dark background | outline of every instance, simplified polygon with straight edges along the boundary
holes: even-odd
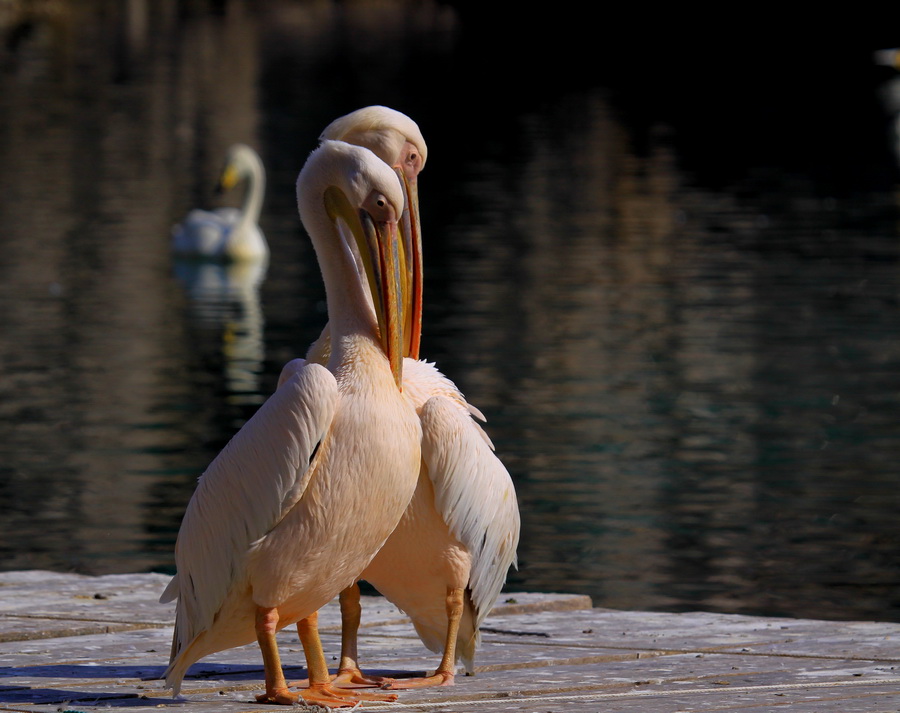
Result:
[[[282,364],[303,352],[324,324],[323,294],[314,257],[296,215],[293,180],[323,127],[335,117],[367,104],[382,102],[417,120],[430,146],[420,185],[427,280],[423,350],[488,417],[488,431],[516,483],[523,521],[519,571],[510,574],[510,589],[585,592],[600,606],[668,610],[699,609],[838,618],[898,619],[898,412],[900,397],[898,179],[894,69],[876,65],[872,55],[897,39],[844,17],[782,17],[737,7],[730,16],[556,5],[532,13],[519,6],[485,10],[486,3],[408,2],[14,2],[0,21],[0,424],[0,552],[4,569],[44,568],[92,573],[172,570],[174,537],[198,474],[273,388]],[[269,189],[261,222],[274,256],[261,284],[222,271],[214,288],[179,270],[168,250],[169,228],[192,207],[218,204],[211,187],[228,145],[251,142],[266,161]]]

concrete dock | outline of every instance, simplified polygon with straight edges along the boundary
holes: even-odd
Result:
[[[593,608],[588,597],[559,594],[503,594],[486,622],[474,677],[457,676],[455,686],[402,692],[396,703],[365,703],[370,711],[467,711],[557,713],[637,712],[790,711],[794,713],[895,713],[900,710],[900,623],[838,622],[701,613],[653,613]],[[273,711],[272,706],[257,704],[254,696],[262,691],[262,664],[257,646],[251,645],[209,656],[191,668],[180,699],[174,700],[158,678],[167,663],[175,606],[156,603],[169,577],[153,574],[94,577],[31,571],[0,574],[0,712],[85,713],[104,708],[176,710],[182,713]],[[364,597],[360,652],[363,670],[372,673],[422,672],[437,665],[438,657],[424,649],[404,615],[380,597]],[[278,635],[288,680],[304,678],[303,653],[293,628]],[[333,602],[319,615],[325,654],[335,662],[339,651],[339,611]]]

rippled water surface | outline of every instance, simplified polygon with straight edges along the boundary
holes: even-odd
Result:
[[[293,179],[327,121],[358,106],[385,102],[417,119],[431,149],[420,186],[427,272],[424,350],[488,417],[488,431],[517,485],[523,521],[519,571],[510,575],[511,588],[588,593],[598,606],[900,620],[900,248],[897,170],[892,145],[891,73],[849,50],[828,80],[776,63],[698,73],[691,57],[674,55],[671,77],[599,53],[595,70],[575,79],[559,62],[536,87],[534,44],[509,42],[506,65],[481,64],[478,51],[490,35],[479,19],[437,3],[328,5],[285,1],[241,3],[12,3],[0,26],[0,349],[0,566],[98,573],[172,570],[174,537],[198,474],[272,390],[283,362],[302,354],[325,322],[324,297],[315,257],[296,217]],[[237,140],[257,146],[268,168],[269,188],[261,222],[274,256],[267,270],[175,263],[168,250],[169,229],[189,208],[239,200],[214,197],[210,189],[227,147]]]

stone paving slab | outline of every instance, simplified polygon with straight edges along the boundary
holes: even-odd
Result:
[[[131,574],[96,577],[31,570],[18,572],[0,572],[0,642],[117,632],[150,627],[165,627],[174,625],[175,607],[173,603],[162,605],[157,600],[172,577],[161,574]],[[507,613],[524,613],[546,609],[551,598],[555,609],[582,609],[591,607],[590,599],[584,595],[520,593],[501,595],[495,610]],[[364,628],[390,623],[405,624],[404,614],[382,597],[365,595],[362,599]],[[336,600],[320,610],[320,631],[340,631],[340,613]]]
[[[697,612],[681,613],[629,612],[594,609],[595,616],[590,626],[564,613],[550,611],[538,612],[527,618],[527,625],[521,631],[522,636],[538,637],[553,631],[552,641],[547,640],[546,645],[600,645],[608,647],[643,648],[649,651],[731,651],[751,654],[776,653],[780,655],[817,656],[876,659],[880,658],[895,659],[900,651],[900,626],[876,622],[831,622]],[[495,628],[514,627],[522,621],[519,617],[508,617],[500,612],[490,618],[489,626]]]
[[[900,709],[900,624],[869,622],[831,622],[725,615],[697,612],[683,614],[630,612],[591,608],[587,598],[562,595],[506,594],[487,619],[473,677],[458,676],[455,686],[402,692],[397,703],[365,702],[365,710],[526,712],[543,713],[614,711],[652,713],[789,710],[793,713],[897,713]],[[182,698],[173,700],[158,678],[166,663],[171,636],[171,609],[155,603],[169,577],[150,575],[93,578],[49,573],[0,573],[0,710],[36,713],[90,713],[102,708],[173,710],[183,713],[244,713],[274,710],[253,700],[262,689],[262,664],[255,644],[218,653],[195,664],[186,678]],[[439,657],[426,650],[403,615],[381,598],[364,598],[360,653],[363,669],[377,674],[421,673],[435,666]],[[284,630],[278,638],[288,680],[305,678],[302,651],[294,631]],[[339,611],[331,603],[321,617],[325,651],[334,664],[339,650]],[[48,639],[54,625],[62,634]]]

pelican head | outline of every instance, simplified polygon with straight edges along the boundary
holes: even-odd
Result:
[[[302,220],[313,242],[321,266],[329,303],[329,322],[346,324],[356,316],[373,314],[380,342],[388,359],[397,387],[401,386],[405,339],[404,327],[410,320],[406,313],[413,310],[412,322],[420,320],[421,301],[411,300],[407,293],[409,284],[419,280],[417,262],[411,258],[399,234],[398,223],[404,210],[404,192],[396,173],[369,150],[340,141],[326,141],[310,155],[297,180],[298,209]]]
[[[396,171],[400,177],[406,196],[406,210],[401,217],[401,231],[407,254],[416,265],[416,269],[408,274],[418,276],[422,275],[422,257],[417,178],[427,159],[427,147],[417,123],[401,112],[379,105],[359,109],[337,119],[323,130],[319,140],[338,140],[367,148]],[[410,305],[405,314],[413,320],[404,325],[404,354],[418,360],[421,338],[421,310],[416,310]],[[405,286],[411,302],[421,305],[422,293],[422,282],[414,280]]]
[[[417,124],[405,114],[387,107],[377,105],[362,108],[336,119],[323,130],[319,140],[339,140],[368,148],[390,166],[401,169],[409,182],[415,184],[419,173],[424,166],[427,158],[427,147]]]

